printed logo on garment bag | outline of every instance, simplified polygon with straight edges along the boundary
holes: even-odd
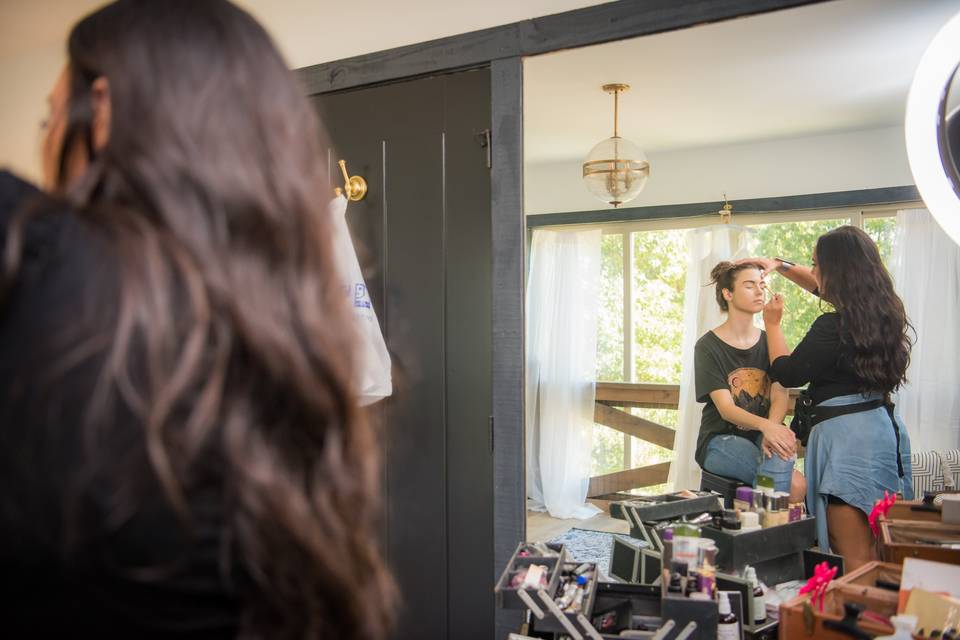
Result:
[[[372,309],[372,304],[367,294],[367,289],[365,285],[361,283],[357,283],[353,285],[343,285],[342,290],[344,295],[352,297],[352,303],[355,308],[359,308]]]
[[[356,283],[354,287],[353,306],[359,308],[371,308],[372,306],[367,293],[367,289],[365,285],[361,283]]]

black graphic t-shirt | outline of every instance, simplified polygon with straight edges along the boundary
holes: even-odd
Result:
[[[708,394],[719,389],[728,389],[733,397],[736,406],[758,416],[767,417],[769,413],[771,382],[768,375],[769,359],[765,332],[761,332],[759,340],[750,349],[740,349],[729,345],[709,330],[695,345],[694,365],[696,401],[706,403],[703,409],[695,456],[697,463],[703,466],[708,441],[716,435],[732,434],[749,439],[759,447],[763,435],[759,431],[743,429],[724,420]]]

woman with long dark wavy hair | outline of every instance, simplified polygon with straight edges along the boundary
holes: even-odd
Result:
[[[763,311],[771,364],[770,377],[788,388],[810,383],[797,408],[811,427],[805,458],[805,473],[808,483],[807,504],[818,520],[819,546],[844,556],[849,571],[877,557],[867,518],[876,501],[889,491],[913,499],[909,440],[906,429],[895,414],[890,396],[905,380],[912,343],[908,332],[912,330],[875,243],[860,229],[844,225],[821,236],[816,243],[811,269],[778,259],[760,259],[766,272],[775,270],[832,305],[835,310],[821,315],[791,354],[781,328],[783,298],[775,294]],[[807,397],[807,410],[801,406]]]
[[[51,94],[43,154],[51,194],[41,194],[9,174],[0,174],[0,230],[4,254],[0,316],[0,583],[4,585],[2,627],[11,638],[93,633],[95,637],[383,638],[389,635],[397,596],[378,544],[379,491],[377,442],[354,403],[351,319],[331,263],[328,179],[322,133],[308,101],[268,36],[248,14],[224,0],[120,0],[85,17],[70,32],[67,65]]]

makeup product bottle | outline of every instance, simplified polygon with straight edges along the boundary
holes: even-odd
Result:
[[[736,496],[733,502],[734,509],[741,511],[750,511],[753,507],[753,489],[750,487],[738,487],[736,490]]]
[[[663,552],[662,553],[662,566],[666,568],[671,566],[671,562],[673,559],[673,542],[674,532],[672,528],[667,528],[662,531]]]
[[[772,496],[768,495],[764,495],[763,501],[764,507],[763,511],[759,514],[760,516],[761,525],[764,529],[775,526],[776,514],[774,510]]]
[[[697,525],[686,522],[680,522],[673,525],[674,533],[674,537],[682,536],[686,537],[699,538],[701,534],[700,529]]]
[[[688,571],[688,567],[686,563],[678,562],[675,557],[670,566],[670,576],[668,586],[668,593],[683,597],[685,594]]]
[[[778,514],[777,519],[777,524],[787,524],[789,520],[788,501],[788,494],[784,493],[777,493],[775,498],[776,500]]]
[[[706,563],[701,569],[698,578],[698,592],[707,595],[711,600],[714,597],[716,588],[716,574],[715,567]]]
[[[779,518],[780,524],[788,524],[789,520],[789,494],[783,493],[779,498],[779,511],[780,513]]]
[[[576,591],[573,600],[568,607],[567,611],[574,613],[580,612],[582,608],[582,604],[588,587],[588,581],[586,577],[582,575],[577,577],[576,584]]]
[[[671,594],[677,595],[678,596],[683,594],[683,586],[681,582],[681,577],[679,573],[671,573],[670,580],[667,591]]]
[[[770,526],[776,526],[780,524],[780,520],[779,497],[772,493],[768,495],[768,508],[767,510],[769,517]]]
[[[756,530],[761,528],[759,516],[756,512],[743,512],[741,515],[741,530],[744,531]]]
[[[703,561],[704,566],[708,565],[714,568],[717,566],[717,562],[718,548],[715,541],[708,539],[702,546],[704,556]]]
[[[562,610],[566,609],[572,602],[576,594],[576,582],[568,579],[564,584],[561,595],[556,600],[558,607]]]
[[[789,522],[793,522],[798,521],[802,519],[802,513],[800,503],[793,503],[789,505]]]
[[[687,580],[684,586],[684,595],[688,597],[699,590],[699,584],[701,567],[697,566],[696,568],[688,569]]]
[[[890,618],[890,622],[894,626],[895,632],[891,635],[880,636],[875,640],[906,640],[910,639],[918,621],[917,615],[901,614]],[[947,638],[949,631],[942,637]],[[917,635],[922,635],[922,631]]]
[[[762,491],[754,490],[753,511],[757,514],[760,525],[763,526],[764,515],[765,511],[764,504],[764,495]]]
[[[735,512],[731,510],[725,511],[721,523],[722,528],[726,530],[739,530],[741,527],[741,522],[737,517]]]
[[[748,582],[753,590],[753,624],[758,625],[766,622],[766,608],[764,592],[760,584],[754,566],[746,567],[744,577]]]
[[[718,628],[717,633],[717,640],[741,640],[739,619],[732,613],[732,609],[726,592],[720,592]]]
[[[688,568],[697,567],[698,557],[700,531],[698,527],[687,524],[681,524],[674,527],[673,547],[672,554],[674,560],[685,563]]]

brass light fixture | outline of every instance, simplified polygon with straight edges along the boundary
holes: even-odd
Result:
[[[587,189],[595,196],[607,203],[617,207],[636,198],[645,185],[650,174],[650,165],[645,155],[635,144],[619,136],[618,124],[619,94],[631,88],[628,84],[615,83],[602,85],[603,92],[614,94],[614,121],[613,136],[597,144],[589,153],[582,166],[582,176]]]
[[[720,216],[722,224],[730,224],[732,220],[733,207],[727,199],[727,195],[725,192],[723,195],[724,201],[724,205],[718,212]]]

